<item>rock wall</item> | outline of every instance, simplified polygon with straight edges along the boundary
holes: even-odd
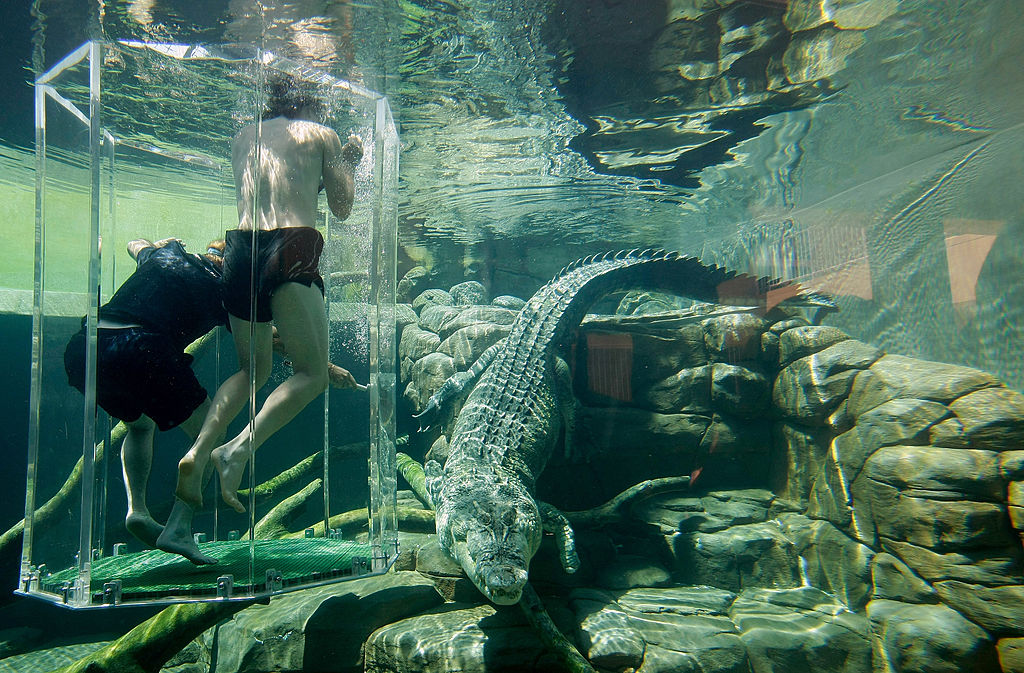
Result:
[[[800,317],[776,320],[704,306],[670,312],[657,296],[625,299],[620,306],[633,315],[589,316],[582,325],[571,362],[580,406],[573,450],[553,456],[537,487],[539,496],[569,511],[593,506],[645,478],[691,474],[691,491],[652,496],[633,507],[633,524],[604,531],[577,531],[584,567],[571,579],[559,574],[550,554],[540,553],[530,571],[536,585],[553,591],[571,585],[568,607],[589,606],[577,614],[577,641],[583,653],[613,670],[638,666],[661,671],[641,654],[664,656],[666,671],[706,655],[667,647],[640,627],[654,603],[630,615],[621,598],[637,590],[664,601],[659,613],[676,614],[667,604],[703,585],[722,592],[723,608],[705,613],[731,654],[721,670],[746,670],[761,647],[787,652],[764,670],[790,670],[802,655],[814,670],[867,670],[872,659],[877,670],[1020,670],[1024,598],[1022,538],[1024,525],[1024,396],[975,369],[887,354],[832,327],[810,325]],[[415,298],[401,343],[405,398],[417,412],[449,374],[467,369],[475,356],[507,333],[508,317],[493,305],[459,305],[449,293],[430,290]],[[843,644],[779,643],[800,630],[767,623],[769,647],[744,630],[756,620],[738,607],[755,600],[776,607],[748,609],[762,618],[776,608],[793,621],[795,608],[832,613],[828,628],[841,630]],[[591,623],[619,636],[587,639]],[[816,595],[810,608],[793,597]]]

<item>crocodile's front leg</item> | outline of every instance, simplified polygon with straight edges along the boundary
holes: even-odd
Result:
[[[537,504],[545,531],[553,533],[562,567],[569,574],[575,573],[579,568],[579,559],[576,550],[574,532],[568,519],[556,508],[550,504],[538,501]]]
[[[504,338],[491,346],[483,352],[469,369],[463,372],[458,372],[447,379],[442,385],[429,399],[427,404],[419,414],[414,414],[413,418],[420,420],[420,431],[424,432],[432,426],[438,417],[442,408],[465,392],[466,388],[476,381],[491,363],[505,342]]]

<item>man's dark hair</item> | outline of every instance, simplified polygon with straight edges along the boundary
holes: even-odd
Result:
[[[266,108],[262,116],[264,120],[282,116],[291,119],[296,119],[305,108],[320,113],[326,110],[325,102],[315,93],[315,87],[312,83],[298,80],[288,74],[276,73],[267,78],[267,95]]]

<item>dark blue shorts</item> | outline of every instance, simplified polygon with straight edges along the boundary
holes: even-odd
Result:
[[[182,352],[167,336],[141,327],[98,330],[97,345],[98,364],[96,388],[97,404],[111,416],[127,422],[136,421],[143,413],[154,421],[162,432],[175,427],[187,419],[207,399],[207,392],[198,381],[191,367],[192,356]],[[84,327],[69,340],[64,354],[65,368],[70,385],[84,393],[86,342]]]

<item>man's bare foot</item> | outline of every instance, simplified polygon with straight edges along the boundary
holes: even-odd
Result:
[[[194,510],[200,509],[202,505],[202,478],[207,461],[199,459],[194,451],[190,450],[178,463],[178,477],[175,495]]]
[[[243,449],[230,449],[225,445],[214,450],[211,457],[215,468],[219,474],[221,493],[223,501],[237,512],[242,513],[246,511],[244,507],[237,497],[237,492],[241,482],[249,456],[249,452]]]
[[[134,536],[150,548],[156,547],[157,540],[164,528],[148,514],[144,514],[136,512],[130,512],[126,518],[125,525],[128,531]]]
[[[202,553],[191,534],[184,534],[180,531],[176,532],[166,527],[157,540],[156,548],[166,552],[181,555],[197,566],[217,564],[219,560]]]

